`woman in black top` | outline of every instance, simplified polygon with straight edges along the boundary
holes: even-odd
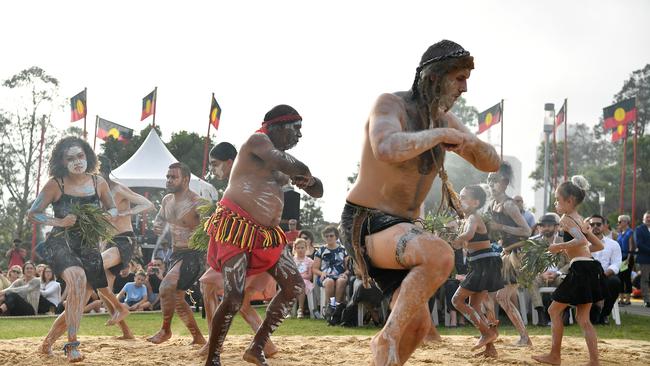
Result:
[[[114,296],[108,288],[101,255],[98,247],[99,243],[83,243],[79,233],[65,230],[75,224],[77,217],[69,212],[74,205],[90,204],[99,206],[100,202],[110,215],[115,216],[117,212],[107,184],[103,178],[96,176],[98,166],[97,157],[87,142],[77,137],[65,137],[57,143],[52,152],[49,165],[49,179],[34,202],[28,214],[30,219],[39,224],[49,225],[54,227],[47,239],[38,249],[39,254],[50,266],[54,271],[56,276],[63,278],[66,283],[67,293],[66,309],[56,320],[41,347],[40,352],[47,354],[52,354],[51,346],[67,329],[68,341],[64,346],[64,352],[70,362],[79,362],[85,358],[78,349],[77,333],[84,306],[93,289],[100,289],[105,296]],[[54,216],[46,215],[45,210],[52,203]]]
[[[499,171],[488,175],[488,183],[493,201],[488,208],[492,220],[489,225],[491,236],[497,236],[502,240],[503,254],[502,258],[503,262],[502,273],[505,287],[496,293],[497,301],[504,310],[512,323],[519,333],[520,339],[514,344],[518,346],[531,346],[532,342],[529,337],[521,315],[512,299],[516,295],[518,288],[516,277],[517,273],[520,269],[520,263],[518,253],[521,241],[525,240],[529,237],[531,232],[529,227],[515,202],[506,195],[506,189],[513,180],[512,167],[504,161],[500,167]]]

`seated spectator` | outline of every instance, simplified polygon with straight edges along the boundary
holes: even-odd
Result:
[[[147,295],[147,288],[145,284],[146,275],[144,271],[140,271],[135,276],[135,281],[127,283],[120,292],[117,297],[120,302],[125,302],[129,307],[129,311],[142,311],[150,306]]]
[[[562,282],[562,271],[558,268],[548,268],[536,278],[528,288],[532,306],[538,314],[538,325],[543,326],[548,326],[549,318],[540,293],[539,291],[540,287],[556,287]],[[549,213],[542,216],[539,221],[538,226],[540,234],[531,238],[542,241],[549,245],[555,242],[558,237],[559,221],[559,217],[554,213]],[[567,267],[563,270],[569,270],[565,260],[560,266],[560,268]],[[566,257],[562,254],[564,259]]]
[[[607,292],[605,295],[605,299],[593,305],[590,312],[590,316],[592,324],[609,324],[609,316],[621,290],[622,283],[618,275],[622,261],[622,255],[620,246],[617,242],[603,235],[603,226],[606,221],[601,215],[593,215],[588,219],[592,232],[604,243],[604,249],[600,251],[592,253],[592,257],[598,261],[602,265],[605,276],[605,281],[607,288]]]
[[[36,277],[37,277],[41,278],[44,270],[46,266],[45,264],[41,263],[36,266]]]
[[[2,270],[1,268],[0,271],[0,291],[4,290],[4,289],[9,287],[11,284],[11,283]]]
[[[20,315],[34,315],[37,313],[40,294],[40,279],[35,277],[36,271],[36,267],[31,261],[27,261],[23,266],[23,277],[16,280],[7,288],[0,292],[0,313],[17,316]]]
[[[307,230],[301,230],[299,234],[299,238],[303,239],[307,242],[307,247],[306,256],[312,259],[314,259],[315,248],[314,247],[314,235],[311,231]]]
[[[352,284],[352,293],[350,297],[350,301],[344,310],[341,319],[341,325],[346,326],[362,326],[358,324],[358,305],[362,304],[367,311],[363,318],[365,322],[371,320],[375,326],[379,326],[382,320],[380,315],[381,307],[381,303],[383,299],[383,294],[374,281],[371,280],[369,289],[364,287],[359,273],[355,268],[352,260],[349,256],[348,267],[355,275],[351,276]]]
[[[125,268],[120,271],[118,276],[116,276],[113,286],[113,293],[118,294],[123,288],[126,283],[135,281],[135,273],[131,269],[130,265],[129,267]]]
[[[17,280],[23,276],[23,272],[22,267],[17,265],[12,265],[14,266],[10,266],[10,268],[8,272],[7,277],[8,280],[10,285]]]
[[[88,313],[92,312],[99,313],[101,312],[103,303],[100,299],[96,291],[94,290],[93,290],[89,299],[85,307],[84,308],[84,313]]]
[[[313,277],[312,270],[313,260],[306,256],[307,247],[307,243],[303,238],[299,238],[294,241],[294,260],[305,285],[305,293],[301,293],[298,298],[297,318],[302,318],[304,314],[304,306],[306,295],[310,295],[314,287],[313,283],[311,282]]]
[[[49,266],[45,266],[41,277],[39,305],[38,306],[38,314],[55,313],[57,307],[61,301],[61,288],[59,284],[56,280],[52,270]]]
[[[319,248],[315,255],[312,270],[318,276],[317,283],[320,287],[324,287],[326,299],[329,299],[329,304],[324,313],[330,324],[334,325],[338,323],[341,313],[345,307],[345,293],[348,277],[348,273],[345,267],[345,263],[348,256],[344,248],[338,243],[339,233],[335,226],[329,226],[322,230],[323,237],[327,244]]]
[[[150,303],[150,310],[160,310],[159,288],[162,281],[166,273],[165,268],[165,264],[161,258],[155,258],[150,264],[147,269],[147,275],[145,283],[147,287],[148,296],[148,300]]]

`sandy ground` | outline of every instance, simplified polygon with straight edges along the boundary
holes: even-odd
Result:
[[[174,337],[164,345],[152,345],[140,337],[133,341],[122,341],[109,337],[93,337],[83,336],[81,349],[87,358],[79,365],[133,365],[137,366],[152,365],[202,365],[204,361],[197,354],[197,349],[189,346],[190,338]],[[321,365],[368,365],[370,360],[369,337],[339,336],[321,337],[273,337],[281,352],[269,363],[276,366]],[[475,358],[469,349],[476,339],[468,336],[444,336],[442,343],[426,344],[417,350],[406,365],[537,365],[529,356],[546,351],[550,348],[550,336],[533,336],[535,346],[531,348],[519,348],[508,345],[515,341],[515,337],[501,337],[496,345],[499,352],[498,359]],[[61,349],[63,341],[56,342],[55,356],[50,358],[34,353],[41,341],[37,337],[0,341],[0,365],[67,365]],[[650,342],[626,340],[599,340],[599,347],[602,365],[648,365],[650,358]],[[252,336],[230,336],[226,342],[222,362],[225,366],[248,365],[240,357]],[[564,337],[563,365],[578,365],[587,361],[586,346],[582,338]]]

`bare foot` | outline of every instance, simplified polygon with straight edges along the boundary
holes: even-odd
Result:
[[[121,336],[116,337],[116,339],[121,340],[131,340],[135,339],[134,335],[131,333],[125,333]]]
[[[64,351],[67,357],[68,361],[68,362],[73,363],[80,362],[84,360],[84,358],[85,358],[77,348],[77,345],[66,344],[66,346],[64,346]],[[78,344],[78,341],[74,343]]]
[[[126,318],[129,314],[130,312],[127,305],[121,303],[118,308],[116,308],[111,318],[107,321],[105,325],[107,326],[111,326],[116,324],[120,322]]]
[[[204,357],[208,355],[209,347],[209,343],[205,343],[198,352],[198,354],[199,356]]]
[[[493,343],[490,343],[486,345],[486,349],[483,351],[474,355],[476,357],[496,358],[497,358],[498,354],[495,347]]]
[[[433,325],[432,325],[429,330],[423,341],[424,341],[424,343],[436,342],[440,342],[443,340],[442,339],[435,326]]]
[[[199,334],[199,335],[193,337],[193,341],[189,344],[192,345],[207,345],[207,343],[205,339],[202,335]]]
[[[148,341],[155,344],[159,344],[164,342],[170,339],[172,335],[171,331],[169,330],[161,329],[158,333],[151,337],[147,338],[147,342]]]
[[[264,354],[266,358],[273,358],[278,352],[278,350],[276,346],[269,340],[266,344],[264,348]]]
[[[54,355],[52,349],[52,345],[46,340],[44,340],[39,349],[39,352],[49,357],[53,357]]]
[[[397,351],[397,347],[394,341],[388,337],[384,336],[382,331],[374,336],[371,341],[370,346],[373,356],[373,362],[374,362],[380,365],[386,365],[390,366],[395,365],[403,365],[399,361],[399,355]]]
[[[483,347],[490,343],[492,343],[496,340],[497,336],[498,336],[496,332],[495,332],[491,330],[485,334],[482,334],[478,341],[477,342],[471,349],[473,351]]]
[[[266,359],[263,352],[259,352],[259,347],[254,347],[256,346],[250,345],[246,350],[243,356],[244,360],[257,366],[268,366]]]
[[[550,354],[546,354],[542,355],[532,356],[532,360],[533,359],[541,363],[544,363],[554,365],[560,365],[561,363],[561,357],[558,356],[554,356]]]
[[[532,347],[532,342],[530,338],[528,337],[521,337],[517,342],[513,344],[513,346],[522,347]]]

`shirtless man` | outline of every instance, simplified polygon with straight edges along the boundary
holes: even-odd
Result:
[[[392,296],[392,311],[384,327],[371,341],[374,366],[401,365],[406,362],[432,326],[427,301],[447,278],[453,266],[454,256],[450,245],[413,224],[422,214],[422,204],[444,160],[444,151],[454,151],[481,171],[493,171],[499,168],[499,158],[494,148],[478,139],[449,111],[458,97],[467,90],[467,80],[473,67],[473,57],[459,45],[446,39],[431,46],[423,55],[411,91],[380,95],[365,125],[365,135],[359,175],[348,195],[341,221],[344,242],[366,284],[372,277],[386,296]]]
[[[50,159],[49,170],[50,177],[28,212],[28,217],[34,222],[54,227],[45,242],[37,247],[38,253],[52,268],[56,275],[66,281],[66,309],[56,319],[41,346],[40,352],[51,356],[53,343],[68,330],[68,341],[63,348],[69,362],[80,362],[85,358],[78,349],[77,333],[84,307],[94,289],[103,294],[115,309],[121,306],[108,286],[103,267],[101,254],[98,249],[99,243],[84,243],[78,232],[65,230],[75,224],[77,217],[71,213],[72,206],[88,204],[103,207],[111,217],[117,216],[117,211],[107,183],[104,179],[95,175],[97,168],[97,157],[86,141],[76,137],[65,137],[55,145]],[[54,216],[46,215],[45,210],[52,203]]]
[[[188,248],[189,239],[193,231],[200,222],[196,208],[202,204],[203,200],[195,193],[189,190],[189,185],[191,174],[190,169],[185,163],[173,163],[169,167],[166,186],[169,193],[163,198],[160,209],[154,221],[154,231],[157,235],[161,235],[165,225],[169,225],[172,239],[173,253],[170,259],[169,270],[160,285],[159,291],[161,309],[163,316],[163,323],[159,332],[146,340],[156,344],[164,342],[171,337],[171,323],[175,310],[189,330],[193,338],[192,344],[204,344],[205,340],[199,329],[189,306],[185,300],[185,293],[198,279],[203,272],[204,257],[202,252]]]
[[[146,198],[134,192],[123,184],[113,181],[110,176],[112,170],[110,161],[105,156],[99,156],[100,163],[100,173],[109,185],[110,191],[118,210],[118,215],[111,221],[116,230],[112,242],[107,243],[106,248],[102,253],[102,257],[109,288],[113,288],[114,280],[121,270],[128,267],[131,261],[136,244],[136,240],[131,221],[131,216],[140,213],[153,209],[153,204]],[[123,319],[130,312],[124,303],[121,309],[114,309],[101,293],[100,295],[112,317],[107,321],[107,325],[118,324],[124,334],[117,339],[134,339],[133,335]]]
[[[223,343],[234,316],[242,306],[247,276],[267,272],[277,281],[280,289],[267,308],[266,317],[244,354],[244,360],[259,365],[268,365],[263,350],[272,332],[280,325],[297,297],[304,289],[304,283],[289,252],[285,248],[287,240],[282,229],[279,225],[284,204],[282,187],[291,182],[313,197],[321,197],[323,193],[322,183],[312,175],[307,166],[285,152],[296,145],[299,139],[302,119],[296,110],[287,105],[277,105],[266,114],[261,129],[249,137],[242,147],[234,165],[228,186],[207,226],[210,242],[208,256],[223,274],[225,291],[223,300],[214,315],[206,365],[221,365],[220,356]]]
[[[215,271],[213,267],[217,265],[208,257],[208,268],[204,274],[200,279],[200,284],[204,302],[209,332],[211,331],[213,315],[219,304],[219,296],[223,296],[224,292],[224,282],[221,272]],[[239,312],[255,333],[262,323],[262,320],[256,310],[250,306],[250,298],[254,292],[263,292],[268,283],[275,280],[267,273],[265,272],[247,278],[243,301]],[[209,156],[209,161],[211,173],[219,180],[224,181],[228,181],[237,152],[236,148],[231,144],[227,142],[221,142],[211,149]],[[277,349],[270,339],[265,347],[264,352],[266,356],[271,356],[277,353]],[[209,344],[205,344],[198,353],[204,357],[208,354]]]

